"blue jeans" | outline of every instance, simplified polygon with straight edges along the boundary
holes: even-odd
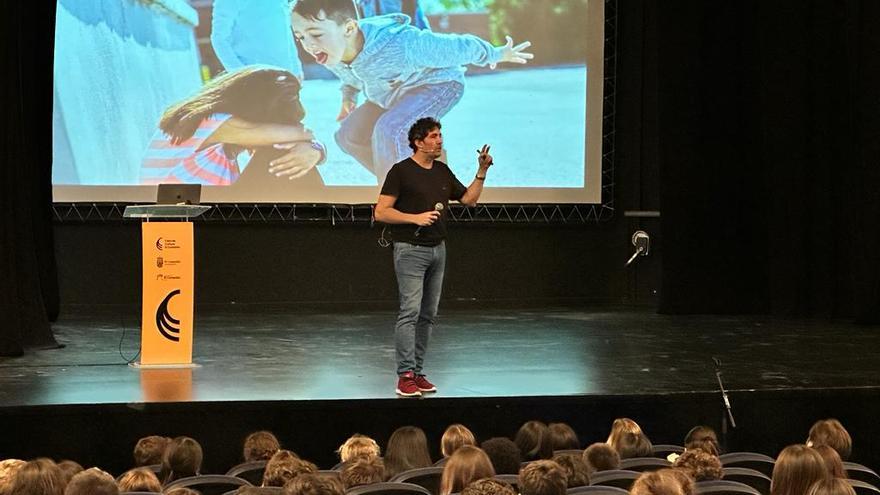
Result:
[[[451,81],[446,83],[421,86],[412,89],[403,94],[394,105],[387,109],[368,101],[359,106],[341,122],[340,127],[335,134],[335,140],[342,150],[356,159],[370,171],[377,176],[379,185],[383,184],[387,173],[394,164],[412,155],[408,142],[408,132],[413,123],[422,117],[432,117],[439,119],[447,113],[456,105],[463,95],[464,87],[460,82]]]
[[[445,266],[446,254],[445,241],[436,246],[420,246],[402,242],[394,242],[394,263],[399,293],[399,312],[395,330],[395,345],[398,375],[410,371],[421,375],[426,350],[436,319],[442,288]]]

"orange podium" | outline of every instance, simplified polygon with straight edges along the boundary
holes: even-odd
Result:
[[[193,205],[137,205],[125,207],[124,218],[139,218],[145,220],[142,224],[142,288],[141,353],[140,362],[131,364],[136,367],[193,367],[192,358],[194,331],[194,248],[193,222],[187,220],[203,214],[211,206]],[[150,222],[150,219],[177,220],[181,221]]]

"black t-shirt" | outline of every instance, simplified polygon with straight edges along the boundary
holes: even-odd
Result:
[[[445,163],[434,160],[431,169],[425,169],[410,157],[393,166],[387,175],[380,194],[397,197],[393,208],[404,213],[415,214],[435,210],[438,203],[443,205],[440,218],[434,224],[420,228],[414,224],[391,224],[392,240],[427,246],[435,246],[444,240],[447,232],[445,219],[448,213],[448,204],[450,200],[460,200],[466,191],[466,187],[457,179]]]

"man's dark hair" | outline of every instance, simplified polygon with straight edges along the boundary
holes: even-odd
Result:
[[[497,474],[518,474],[521,462],[521,455],[518,446],[510,439],[503,437],[496,437],[485,441],[481,445],[481,447],[490,459]]]
[[[306,19],[313,20],[332,20],[338,24],[342,24],[349,20],[358,20],[357,10],[353,0],[297,0],[294,4],[292,12],[297,14]]]
[[[415,144],[415,140],[423,140],[427,137],[429,133],[435,129],[441,129],[442,127],[439,121],[431,117],[425,117],[416,121],[409,130],[408,135],[409,146],[414,152],[418,150]]]

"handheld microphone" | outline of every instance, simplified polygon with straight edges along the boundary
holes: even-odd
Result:
[[[444,208],[444,204],[440,202],[436,202],[434,206],[434,210],[438,212],[442,212]],[[416,230],[414,236],[418,237],[423,226],[419,226]]]

